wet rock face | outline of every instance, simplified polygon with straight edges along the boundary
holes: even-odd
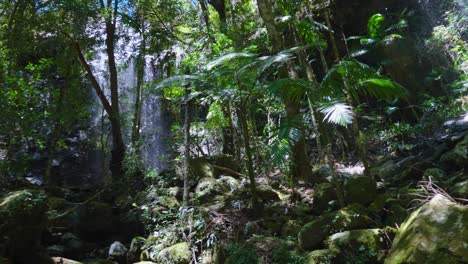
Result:
[[[409,264],[424,263],[441,263],[442,259],[444,263],[464,263],[468,262],[468,248],[467,244],[468,232],[468,207],[456,204],[441,195],[436,195],[427,203],[411,214],[401,226],[398,231],[389,254],[384,264],[396,264],[405,263]]]
[[[43,249],[40,244],[42,234],[47,226],[47,203],[45,193],[33,190],[23,190],[10,193],[0,200],[0,232],[2,239],[0,242],[0,254],[14,261],[14,263],[46,263],[51,260],[45,254]]]

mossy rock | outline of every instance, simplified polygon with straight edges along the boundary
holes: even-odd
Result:
[[[415,263],[436,264],[443,262],[448,264],[457,263],[468,263],[468,248],[467,244],[468,232],[468,207],[456,204],[441,195],[436,195],[432,199],[410,215],[400,227],[393,242],[390,252],[384,264],[398,264],[402,263],[409,264]]]
[[[208,160],[210,164],[215,165],[214,167],[213,165],[214,173],[214,177],[217,178],[222,175],[227,175],[235,178],[239,178],[239,174],[233,173],[229,171],[218,168],[220,167],[230,169],[230,170],[235,172],[239,172],[241,169],[239,165],[240,163],[235,160],[232,156],[226,155],[217,155],[209,158]]]
[[[47,198],[43,192],[34,190],[24,190],[15,192],[8,194],[0,200],[0,232],[2,239],[0,242],[0,249],[3,248],[4,256],[10,259],[14,262],[23,263],[46,263],[51,261],[50,258],[46,257],[43,250],[40,245],[42,234],[47,226]]]
[[[192,256],[189,244],[186,242],[182,242],[180,243],[179,243],[163,249],[158,253],[157,258],[161,263],[174,264],[184,264],[189,263],[192,257]]]
[[[299,243],[301,247],[306,250],[318,249],[322,244],[326,237],[334,233],[343,231],[370,227],[373,223],[371,219],[366,214],[366,210],[361,204],[353,204],[337,211],[324,214],[315,220],[303,226],[299,234]]]
[[[220,195],[229,192],[229,188],[221,182],[213,178],[202,178],[198,183],[195,189],[195,194],[197,198],[197,200],[201,203],[203,203],[211,201],[216,195]]]
[[[200,179],[207,178],[215,178],[214,168],[213,167],[207,159],[203,158],[197,158],[189,160],[189,164],[190,180],[191,186],[195,186]]]
[[[461,142],[457,143],[457,145],[451,150],[440,157],[440,163],[444,166],[444,170],[446,168],[451,170],[455,170],[464,168],[468,168],[468,133]]]
[[[320,250],[315,250],[307,254],[306,257],[305,264],[333,264],[334,254],[331,250],[327,249],[322,249]]]
[[[398,201],[391,201],[385,211],[384,218],[384,222],[383,220],[384,225],[393,227],[399,225],[407,218],[408,214],[408,213],[407,209],[406,209],[400,205]]]
[[[278,194],[274,189],[267,185],[261,184],[263,185],[260,185],[256,186],[257,194],[258,198],[264,202],[273,202],[280,201],[280,198]]]
[[[338,199],[336,190],[335,186],[331,183],[325,182],[327,183],[322,183],[318,185],[314,188],[313,199],[313,207],[314,211],[319,213],[324,211],[330,208],[330,202]]]
[[[468,180],[464,180],[464,181],[456,183],[452,188],[451,193],[454,197],[466,199],[468,199]]]
[[[281,235],[287,237],[297,237],[300,231],[302,226],[300,222],[297,220],[289,220],[285,222],[281,229]]]
[[[335,263],[382,263],[378,258],[378,252],[387,249],[387,245],[389,244],[383,231],[379,229],[364,229],[362,230],[354,230],[337,233],[331,236],[327,239],[327,243],[335,256]]]
[[[239,180],[231,176],[222,175],[216,180],[221,183],[228,188],[230,192],[232,192],[236,191],[241,188],[240,182]]]
[[[345,200],[349,203],[357,203],[365,205],[368,205],[373,202],[377,195],[377,185],[375,181],[369,177],[360,176],[358,177],[352,177],[346,180],[344,186],[345,196]]]

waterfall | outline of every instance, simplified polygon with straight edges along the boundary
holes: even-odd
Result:
[[[115,54],[118,73],[118,80],[121,114],[123,122],[123,128],[124,140],[127,145],[130,141],[132,124],[135,108],[135,98],[137,82],[137,69],[136,61],[142,39],[140,34],[130,27],[126,26],[123,23],[117,22],[117,42],[115,46]],[[165,145],[163,139],[168,132],[164,125],[165,121],[161,109],[161,99],[159,95],[155,94],[150,94],[145,90],[143,90],[140,133],[141,137],[141,156],[144,164],[147,171],[160,171],[166,168],[166,160],[164,159],[167,147]],[[100,27],[90,29],[90,34],[99,40],[99,44],[95,48],[95,54],[94,58],[90,63],[92,66],[99,83],[110,101],[109,78],[106,48],[104,43],[105,29],[103,25]],[[145,55],[144,60],[145,65],[144,78],[144,83],[152,82],[162,75],[158,67],[169,53],[175,54],[176,62],[176,67],[179,64],[183,53],[179,47],[173,49],[164,51],[158,54]],[[99,132],[103,117],[108,124],[107,115],[95,114],[102,112],[102,107],[98,98],[94,95],[96,105],[92,107],[92,111],[95,115],[93,125]],[[110,145],[110,140],[106,143]]]

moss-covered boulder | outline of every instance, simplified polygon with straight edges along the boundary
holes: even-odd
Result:
[[[298,220],[287,220],[284,224],[281,229],[281,235],[285,236],[286,237],[297,237],[297,236],[300,231],[302,226]]]
[[[186,242],[183,242],[179,243],[163,249],[159,252],[156,259],[162,263],[173,264],[185,264],[190,262],[192,256],[189,244]]]
[[[196,159],[191,159],[189,162],[189,168],[190,176],[189,180],[191,186],[195,186],[200,179],[207,178],[215,178],[214,168],[213,167],[207,159],[203,158],[194,158]]]
[[[455,184],[451,189],[451,194],[455,197],[459,198],[468,199],[468,180],[464,180]]]
[[[345,200],[349,203],[357,203],[365,205],[368,205],[373,202],[377,195],[377,185],[375,181],[369,177],[359,176],[357,177],[352,177],[346,180],[344,186],[345,196]]]
[[[195,189],[195,194],[197,198],[197,200],[201,203],[203,203],[211,201],[216,195],[220,195],[229,192],[229,188],[221,182],[213,178],[202,178],[198,183]]]
[[[444,166],[444,170],[445,168],[449,170],[455,170],[468,167],[468,133],[461,142],[457,143],[457,145],[451,150],[440,157],[440,163]]]
[[[337,200],[337,194],[336,189],[333,184],[326,182],[318,185],[314,188],[313,199],[313,207],[314,211],[319,213],[324,211],[328,209],[330,206],[330,202],[334,200]]]
[[[300,247],[306,250],[319,249],[323,244],[325,238],[334,233],[341,232],[347,230],[366,228],[372,226],[372,221],[366,214],[366,210],[361,204],[353,204],[337,211],[324,214],[315,220],[303,226],[298,236]]]
[[[361,230],[354,230],[337,233],[331,236],[326,240],[329,245],[329,249],[336,255],[335,262],[340,263],[345,263],[347,260],[350,263],[379,263],[382,261],[378,259],[378,252],[387,249],[389,242],[383,230],[379,229],[365,229]],[[362,261],[360,262],[351,261],[360,259]]]
[[[32,190],[24,190],[15,192],[8,194],[0,200],[0,235],[2,239],[0,241],[0,254],[16,263],[50,263],[51,259],[46,256],[44,250],[41,246],[41,236],[47,226],[47,199],[43,192]]]
[[[278,194],[274,189],[267,185],[263,184],[257,186],[257,196],[261,201],[265,202],[269,202],[280,201],[280,198]]]
[[[454,263],[468,263],[468,245],[467,241],[468,235],[468,207],[456,204],[441,195],[436,195],[427,203],[411,214],[401,226],[397,233],[389,254],[384,264],[397,264],[404,263],[408,264],[417,263],[424,263],[428,264],[441,262],[449,264]]]
[[[315,250],[311,252],[306,255],[305,264],[333,264],[334,254],[331,250],[327,249],[322,249],[320,250]]]

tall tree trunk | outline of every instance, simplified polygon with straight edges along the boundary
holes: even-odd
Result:
[[[190,144],[190,127],[191,123],[190,116],[190,102],[186,101],[184,105],[184,144],[183,163],[182,168],[183,166],[183,205],[186,206],[188,205],[189,188],[188,184],[189,172],[189,166]],[[187,95],[189,95],[189,90],[187,86],[185,89]]]
[[[242,105],[238,108],[237,113],[241,123],[243,140],[244,140],[245,154],[247,159],[246,162],[249,180],[250,182],[250,189],[252,197],[252,201],[253,207],[255,212],[258,212],[259,205],[256,188],[255,174],[254,170],[252,153],[250,145],[250,136],[248,124],[248,113],[246,109],[245,110],[245,105]]]
[[[101,8],[106,9],[107,13],[105,25],[106,29],[106,52],[108,56],[108,64],[110,76],[110,80],[111,102],[107,99],[102,88],[99,84],[90,66],[87,61],[79,44],[76,40],[74,43],[80,62],[86,71],[93,87],[105,110],[109,117],[111,124],[111,131],[113,144],[112,147],[112,157],[110,167],[112,175],[115,179],[119,178],[124,174],[123,165],[123,161],[125,153],[125,147],[122,134],[122,127],[120,117],[119,105],[118,76],[115,57],[115,37],[116,19],[119,1],[116,0],[112,6],[112,0],[107,0],[107,8],[101,0]]]
[[[140,23],[141,27],[141,37],[140,50],[138,56],[136,60],[137,82],[136,91],[135,105],[135,109],[133,121],[132,136],[132,144],[136,145],[140,139],[141,120],[142,104],[142,95],[144,80],[145,66],[146,44],[146,39],[145,28],[144,17],[142,14]]]
[[[111,104],[111,109],[112,115],[109,115],[111,122],[111,126],[113,145],[112,151],[111,170],[113,177],[120,178],[123,174],[123,161],[125,153],[125,147],[122,134],[122,129],[120,116],[119,103],[118,76],[115,55],[115,41],[116,19],[119,0],[114,0],[113,10],[112,7],[112,0],[108,0],[108,4],[107,8],[113,11],[113,15],[106,18],[106,50],[108,57],[108,63],[110,78]]]
[[[234,137],[234,129],[232,121],[232,115],[229,102],[225,102],[222,107],[223,113],[228,123],[226,127],[223,127],[222,131],[223,137],[223,146],[222,153],[225,154],[234,156],[235,154]]]
[[[287,44],[285,40],[288,39],[291,41],[290,37],[286,35],[278,29],[275,23],[274,2],[267,0],[257,0],[258,9],[260,14],[269,34],[272,44],[274,53],[276,53],[295,44],[296,43],[291,43]],[[306,149],[305,139],[303,135],[298,141],[293,143],[292,150],[292,172],[294,181],[300,179],[298,178],[306,179],[310,177],[311,173],[311,169]],[[287,118],[290,123],[294,121],[299,125],[299,129],[304,130],[300,109],[300,103],[301,102],[285,96],[284,101]],[[284,77],[289,75],[290,78],[298,78],[294,63],[289,62],[287,66],[287,73],[283,73]]]

